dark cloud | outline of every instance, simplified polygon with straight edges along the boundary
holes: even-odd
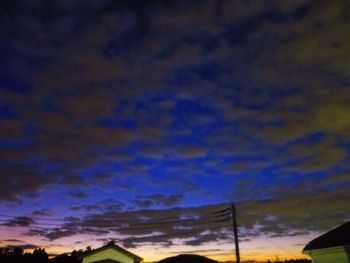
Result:
[[[69,208],[73,211],[78,211],[82,210],[90,212],[91,211],[95,210],[99,210],[101,209],[100,206],[96,205],[81,205],[77,206],[73,206]]]
[[[36,216],[48,216],[52,215],[52,211],[53,210],[44,208],[42,209],[33,211],[31,214],[31,215]]]
[[[52,240],[83,233],[92,233],[98,235],[102,233],[122,235],[118,240],[128,247],[133,247],[151,242],[166,246],[172,244],[172,239],[183,239],[186,245],[197,246],[211,242],[231,241],[232,237],[230,222],[216,222],[217,218],[211,212],[229,208],[228,204],[217,205],[183,208],[177,208],[156,210],[146,209],[131,211],[116,212],[115,210],[92,214],[81,219],[69,219],[58,229],[46,229],[36,233],[29,231],[31,235],[40,235]],[[280,196],[266,200],[244,201],[237,203],[238,219],[240,230],[240,238],[246,241],[261,235],[273,237],[290,237],[307,234],[313,231],[323,232],[331,226],[335,226],[350,218],[346,208],[349,192],[346,187],[339,188],[336,192],[325,190],[300,194],[280,185]],[[327,205],[328,209],[320,211],[319,206]],[[169,223],[154,223],[165,221]],[[301,187],[299,191],[305,191]]]
[[[176,166],[168,167],[169,172],[172,174],[176,174],[177,175],[172,175],[162,179],[157,178],[155,179],[151,179],[149,183],[153,186],[159,187],[161,188],[169,186],[175,188],[182,189],[182,191],[187,193],[192,192],[201,192],[203,191],[202,187],[194,183],[192,179],[187,176],[181,176],[180,173],[182,173],[188,169],[182,165],[178,165],[180,166]]]
[[[70,207],[71,210],[76,211],[85,211],[89,212],[94,211],[99,211],[103,212],[112,211],[121,211],[125,208],[125,204],[115,199],[111,198],[107,198],[107,199],[102,200],[93,204],[82,205],[74,206]]]
[[[163,206],[168,207],[173,206],[178,204],[182,201],[183,197],[181,194],[164,195],[162,194],[154,194],[150,195],[146,195],[148,196],[139,197],[136,201],[135,199],[135,204],[139,207],[148,208],[146,207],[155,206]]]
[[[334,174],[328,177],[325,183],[326,184],[330,183],[331,184],[340,184],[349,183],[350,179],[350,174],[347,172],[339,172],[341,173]]]
[[[71,197],[80,199],[85,198],[89,196],[90,195],[86,193],[81,191],[72,191],[74,192],[70,192],[69,194]]]
[[[188,158],[193,158],[206,157],[206,156],[208,153],[208,148],[201,146],[186,146],[178,149],[178,153],[179,157]]]
[[[91,178],[92,179],[96,181],[107,181],[111,180],[113,176],[110,174],[102,173],[99,173],[92,175]]]
[[[25,227],[32,225],[31,224],[35,222],[34,221],[32,218],[28,217],[20,216],[22,217],[16,217],[12,219],[9,219],[6,223],[2,224],[5,226],[12,227],[18,226]]]
[[[84,183],[84,179],[81,177],[77,175],[68,175],[64,177],[63,178],[62,184],[63,182],[63,184],[72,185],[80,185]]]
[[[52,230],[50,230],[47,232],[45,232],[45,237],[49,240],[51,241],[54,240],[64,237],[67,237],[75,235],[79,233],[79,230],[77,229],[67,229],[63,230],[56,228]],[[31,231],[30,233],[32,233]]]
[[[226,240],[231,239],[231,233],[221,233],[213,232],[215,233],[203,234],[202,234],[190,240],[186,241],[185,242],[186,245],[195,246],[197,246],[205,244],[209,242],[216,241]]]
[[[22,165],[18,164],[16,165],[2,165],[1,181],[2,181],[0,188],[0,196],[2,200],[15,200],[19,195],[36,193],[40,189],[50,183],[49,179],[41,173],[39,167],[36,165]]]
[[[24,241],[16,239],[7,239],[3,241],[8,242],[21,243],[25,242]]]
[[[275,234],[279,233],[286,236],[297,231],[325,231],[329,225],[335,226],[348,219],[349,216],[346,211],[345,204],[350,192],[344,187],[334,192],[325,190],[314,192],[310,192],[306,194],[299,194],[290,192],[286,195],[277,199],[273,199],[262,201],[251,201],[243,202],[240,207],[242,216],[240,223],[244,227],[250,228],[253,224],[257,223],[268,226],[265,233]],[[264,219],[267,214],[276,218],[278,224],[273,220],[267,221]],[[326,204],[328,208],[326,211],[318,209]],[[305,189],[299,189],[299,191],[305,191]],[[282,209],[284,207],[291,209]]]
[[[32,244],[23,244],[19,245],[8,245],[5,247],[11,250],[16,248],[20,248],[25,250],[28,249],[34,249],[39,248],[39,246]]]
[[[111,234],[120,235],[119,241],[128,247],[132,247],[136,244],[151,242],[159,244],[168,245],[172,244],[172,239],[177,238],[186,239],[194,236],[198,236],[206,231],[213,231],[218,233],[224,230],[227,225],[222,222],[216,222],[217,218],[210,212],[217,209],[222,209],[223,205],[216,205],[214,206],[207,206],[185,209],[177,208],[158,210],[145,209],[141,210],[117,212],[115,211],[108,211],[101,213],[92,214],[81,219],[75,218],[66,218],[66,222],[59,228],[44,228],[39,231],[32,229],[27,232],[27,235],[37,235],[42,236],[52,241],[61,238],[83,233],[96,235]],[[213,240],[209,238],[204,238],[198,243],[205,243]],[[203,221],[199,224],[195,223],[203,216]],[[166,223],[163,222],[167,219]]]

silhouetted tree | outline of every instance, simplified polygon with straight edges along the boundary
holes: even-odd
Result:
[[[48,255],[45,250],[46,249],[38,248],[33,251],[33,259],[35,259],[35,262],[40,263],[44,263],[48,261]]]
[[[291,259],[289,260],[285,260],[282,262],[286,263],[312,263],[312,261],[308,259]],[[276,258],[277,259],[273,262],[280,263],[281,263],[281,261]],[[267,263],[271,263],[271,260],[268,260]]]

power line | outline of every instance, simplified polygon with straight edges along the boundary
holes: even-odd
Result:
[[[185,232],[191,231],[195,231],[192,226],[191,228],[187,229],[182,229],[180,228],[184,226],[179,225],[171,226],[165,226],[149,227],[151,226],[145,227],[137,227],[129,226],[125,227],[107,226],[102,226],[104,227],[99,226],[80,225],[76,225],[72,226],[69,226],[73,228],[77,228],[81,230],[88,229],[95,229],[97,230],[103,228],[109,230],[107,231],[124,232],[139,230],[144,230],[145,232],[158,231],[156,230],[169,229],[179,231],[187,231]],[[228,228],[230,226],[225,222],[210,222],[212,223],[201,224],[197,224],[193,227],[198,227],[209,230],[218,229]],[[47,226],[47,224],[43,225],[44,224],[32,223],[34,224],[23,226],[18,226],[21,227],[31,227],[32,225],[36,226],[40,226],[37,229],[48,231],[56,229],[62,229],[62,226],[58,225],[50,224],[48,225],[54,228],[49,229],[47,228],[43,228],[43,226]]]
[[[225,208],[227,209],[224,209],[212,212],[212,214],[217,214],[226,213],[230,213],[231,211],[231,209],[229,208]]]
[[[194,220],[184,222],[180,221],[174,222],[159,222],[155,223],[139,224],[126,224],[128,223],[122,224],[98,224],[91,222],[87,221],[68,222],[64,224],[53,223],[41,222],[35,222],[20,221],[20,220],[13,222],[4,219],[0,219],[0,222],[5,223],[1,225],[3,226],[14,227],[12,226],[26,227],[32,225],[52,226],[59,227],[65,226],[68,227],[76,227],[80,226],[87,227],[94,227],[98,228],[105,227],[115,227],[126,228],[133,227],[145,228],[150,227],[154,228],[163,227],[182,226],[201,225],[215,223],[220,223],[229,221],[229,218],[219,220],[201,221],[197,222]]]
[[[229,210],[226,212],[221,212],[225,210],[219,210],[221,211],[216,211],[208,213],[207,212],[207,216],[203,215],[199,217],[189,218],[182,219],[178,217],[168,217],[158,218],[153,220],[141,218],[137,219],[116,219],[112,218],[108,219],[101,219],[91,218],[94,216],[102,216],[103,214],[88,215],[82,218],[49,218],[37,217],[23,216],[4,214],[0,214],[0,217],[12,219],[23,220],[23,221],[27,219],[31,220],[42,221],[49,221],[69,223],[70,222],[74,223],[75,222],[91,222],[114,223],[127,223],[156,224],[167,223],[190,222],[205,219],[221,220],[231,215],[230,214]],[[118,216],[118,214],[110,215],[107,214],[107,216]]]
[[[57,222],[61,222],[64,224],[86,224],[102,226],[107,226],[114,225],[119,226],[124,224],[130,224],[138,226],[158,225],[167,224],[179,224],[204,223],[216,222],[225,221],[231,219],[227,215],[219,217],[213,218],[207,218],[185,219],[176,220],[160,221],[153,220],[141,221],[142,220],[137,221],[129,220],[131,221],[125,220],[121,221],[112,219],[108,220],[100,220],[90,219],[86,218],[82,220],[54,220]],[[25,221],[28,220],[33,220],[33,218],[28,217],[24,217],[6,216],[0,215],[0,217],[4,217],[9,218],[9,220],[1,219],[3,223],[4,222],[11,224],[28,224],[39,223],[43,225],[58,225],[58,223],[54,223],[40,222],[40,219],[35,219],[35,221]]]
[[[0,217],[9,218],[9,220],[0,219],[0,222],[4,222],[3,226],[21,226],[25,227],[30,225],[34,225],[51,226],[61,227],[65,225],[68,227],[80,226],[87,227],[93,227],[97,228],[104,227],[118,227],[123,229],[128,228],[140,228],[138,229],[147,228],[171,227],[176,226],[189,226],[193,224],[198,225],[202,225],[214,223],[219,223],[228,221],[230,218],[229,212],[224,212],[227,210],[221,210],[208,213],[211,214],[216,214],[213,216],[209,216],[197,218],[183,219],[176,218],[176,220],[166,220],[162,221],[156,220],[149,220],[143,221],[139,219],[137,220],[116,220],[112,219],[104,220],[84,218],[83,220],[79,219],[75,220],[74,218],[36,218],[24,216],[18,216],[1,214]],[[29,221],[29,222],[25,220],[48,221],[62,222],[64,224]],[[166,226],[170,224],[174,224],[171,226]]]
[[[179,221],[183,222],[187,220],[187,221],[207,219],[217,219],[223,217],[229,216],[230,214],[229,209],[224,209],[226,210],[221,210],[208,213],[206,216],[200,215],[202,216],[187,219],[183,219],[176,217],[165,217],[154,220],[154,223],[175,223]],[[133,222],[138,223],[152,223],[152,220],[140,218],[138,219],[94,219],[90,217],[95,216],[106,216],[102,214],[96,214],[94,215],[88,215],[84,216],[83,220],[93,222],[103,222],[107,223],[111,222],[116,223],[129,223]],[[55,221],[68,223],[71,222],[77,222],[82,221],[82,218],[47,218],[37,217],[23,216],[4,214],[0,214],[0,217],[9,218],[20,219],[24,219],[22,220],[28,219],[40,221]],[[119,216],[116,214],[112,216]]]

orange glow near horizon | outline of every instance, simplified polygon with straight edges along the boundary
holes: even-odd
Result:
[[[251,261],[264,262],[278,258],[281,260],[300,258],[306,258],[307,256],[301,253],[304,244],[311,239],[312,235],[308,236],[296,237],[292,239],[286,237],[282,238],[260,237],[255,238],[249,241],[240,242],[241,261]],[[175,256],[179,254],[196,254],[217,260],[221,262],[230,261],[235,261],[234,244],[226,241],[222,242],[211,242],[205,245],[199,246],[193,246],[183,245],[181,239],[174,240],[174,245],[169,247],[162,247],[159,245],[140,245],[134,248],[127,248],[127,249],[143,258],[145,262],[154,262],[167,257]],[[25,237],[21,236],[21,239],[29,244],[34,244],[45,249],[47,253],[53,256],[58,254],[69,253],[74,250],[85,249],[88,245],[95,249],[103,245],[104,241],[98,241],[95,236],[87,235],[80,235],[59,239],[48,244],[39,238]],[[20,234],[18,231],[14,236],[19,238]],[[30,252],[34,249],[28,249],[24,251]],[[7,232],[6,236],[13,236]],[[1,245],[6,245],[2,240]]]

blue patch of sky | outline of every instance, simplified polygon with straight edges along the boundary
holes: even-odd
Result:
[[[233,201],[229,199],[225,196],[216,194],[212,195],[199,194],[194,192],[192,193],[188,193],[187,197],[185,199],[182,203],[182,207],[194,207],[202,205],[217,204],[229,202]],[[232,190],[227,189],[227,192],[232,191]],[[224,189],[219,189],[222,190]]]
[[[104,125],[105,126],[109,126],[107,125],[109,122],[110,127],[120,127],[125,129],[129,129],[131,130],[137,127],[138,124],[137,124],[136,120],[128,118],[123,118],[125,119],[119,119],[115,121],[113,121],[110,119],[101,120],[100,124]]]
[[[219,192],[225,191],[232,192],[233,183],[238,179],[234,176],[230,176],[220,177],[214,172],[213,174],[198,174],[192,177],[192,179],[196,185],[200,186],[203,190],[209,192],[207,193],[212,193],[216,194]]]
[[[171,57],[183,46],[200,46],[202,49],[204,54],[209,53],[213,51],[218,47],[220,42],[218,38],[203,30],[199,32],[190,31],[186,36],[177,39],[173,39],[171,40],[169,45],[162,49],[160,51],[156,56],[158,58],[162,59],[166,59]]]
[[[25,58],[23,60],[23,64],[27,67],[33,72],[42,71],[46,71],[52,69],[57,64],[57,60],[52,58],[51,58],[45,54],[42,54],[36,50],[30,53],[22,54],[21,58]]]
[[[38,130],[38,129],[37,125],[35,125],[31,123],[25,123],[23,126],[21,133],[22,135],[23,136],[27,138],[30,137],[30,138],[34,136]]]
[[[41,171],[41,172],[46,173],[55,172],[61,170],[63,170],[65,167],[65,165],[61,163],[47,163],[43,165],[42,164]]]
[[[196,101],[189,99],[180,99],[182,100],[177,100],[177,104],[172,113],[176,116],[178,116],[182,117],[186,114],[197,113],[204,115],[209,115],[213,113],[213,109],[211,108],[207,105],[198,101]]]
[[[0,102],[0,118],[13,118],[18,116],[18,114],[13,103],[7,102]]]
[[[317,131],[313,132],[304,134],[304,136],[300,138],[296,138],[296,139],[291,141],[290,144],[303,144],[310,145],[320,143],[324,140],[326,139],[326,133],[322,131]]]
[[[127,129],[132,129],[137,127],[137,123],[135,119],[131,118],[124,117],[122,113],[121,115],[120,112],[123,112],[126,107],[130,107],[131,103],[127,101],[122,100],[115,106],[114,107],[112,116],[105,116],[101,118],[97,121],[100,125],[108,127],[121,127]]]
[[[5,138],[4,138],[2,139],[0,139],[0,147],[6,149],[13,150],[17,150],[26,149],[34,146],[34,142],[30,140],[26,139]]]
[[[269,92],[268,95],[271,102],[273,102],[277,101],[282,98],[285,97],[296,95],[302,91],[301,87],[290,85],[292,86],[283,86],[283,88],[282,88],[279,86],[273,86],[268,88]]]
[[[191,63],[189,61],[188,65],[183,66],[174,71],[172,75],[169,80],[169,84],[175,86],[188,85],[197,86],[199,82],[204,80],[217,83],[222,75],[227,74],[232,75],[232,66],[230,61],[225,61],[229,59],[226,59],[222,60],[218,59],[214,60],[207,60],[199,62]]]
[[[222,62],[224,61],[205,61],[205,62],[198,65],[191,66],[188,70],[190,72],[200,76],[203,80],[213,81],[223,74],[228,73],[232,73],[231,68],[226,64]]]
[[[102,174],[106,173],[107,174],[115,172],[115,168],[110,163],[109,165],[105,164],[101,165],[98,164],[84,168],[79,171],[79,174],[84,177],[87,177],[98,174]]]
[[[150,21],[146,14],[141,12],[137,12],[135,16],[135,23],[132,24],[126,29],[122,32],[114,36],[107,41],[105,43],[101,48],[102,55],[106,57],[111,57],[127,53],[139,44],[142,40],[144,36],[148,33],[150,26]]]
[[[38,110],[45,111],[59,112],[64,113],[65,110],[64,107],[54,102],[53,98],[54,94],[51,94],[47,96],[44,96],[36,106]]]
[[[24,80],[10,73],[6,70],[0,68],[0,89],[2,89],[15,92],[22,94],[28,94],[32,91],[32,87],[31,84]]]

